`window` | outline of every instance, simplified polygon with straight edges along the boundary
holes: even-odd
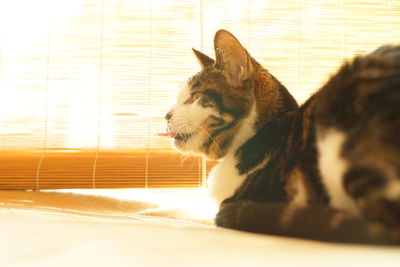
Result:
[[[199,69],[190,48],[193,47],[213,56],[212,39],[217,29],[224,28],[234,33],[254,57],[287,86],[293,95],[302,102],[313,92],[336,70],[343,60],[385,44],[397,42],[400,38],[400,2],[391,0],[291,1],[250,0],[246,1],[166,0],[139,1],[135,0],[43,0],[31,1],[16,0],[0,2],[0,187],[4,189],[153,187],[194,187],[204,185],[205,165],[199,158],[181,156],[171,149],[170,141],[156,135],[165,128],[164,114],[174,102],[179,84]]]

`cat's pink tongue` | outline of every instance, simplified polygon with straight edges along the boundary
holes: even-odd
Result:
[[[172,138],[176,136],[176,133],[168,132],[166,133],[158,133],[159,136],[167,137],[171,137]]]

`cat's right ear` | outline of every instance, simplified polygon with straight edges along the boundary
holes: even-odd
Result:
[[[211,58],[199,51],[193,48],[192,49],[202,69],[213,65],[215,61]]]
[[[214,38],[214,45],[216,57],[216,66],[223,70],[227,79],[230,84],[236,87],[241,86],[243,81],[247,79],[251,75],[253,71],[253,67],[252,60],[250,56],[246,50],[235,37],[229,32],[225,30],[219,30],[216,34]]]

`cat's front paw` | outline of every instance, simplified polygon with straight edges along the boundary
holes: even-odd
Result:
[[[238,220],[241,208],[241,204],[240,203],[232,202],[225,202],[221,204],[219,211],[216,216],[215,221],[216,225],[221,227],[228,228],[237,229],[239,225],[238,224]]]

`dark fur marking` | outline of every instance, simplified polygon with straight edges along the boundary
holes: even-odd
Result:
[[[199,88],[201,86],[201,82],[198,80],[192,84],[191,87],[193,89]]]
[[[231,143],[232,141],[232,139],[225,139],[219,146],[220,150],[224,151]]]
[[[369,192],[374,191],[378,188],[384,186],[386,182],[385,178],[376,170],[372,169],[368,169],[364,168],[352,168],[345,174],[344,179],[344,185],[347,192],[354,197],[358,198],[366,196]]]
[[[233,121],[224,127],[223,127],[212,132],[206,143],[203,144],[203,148],[205,149],[206,153],[208,153],[211,145],[214,141],[217,136],[225,131],[230,129],[236,125],[237,123],[237,121],[235,120]]]
[[[274,120],[267,123],[263,128],[258,131],[256,135],[251,138],[246,144],[239,148],[236,154],[239,159],[239,162],[236,166],[240,174],[243,174],[249,171],[262,162],[265,158],[268,155],[275,152],[279,149],[281,150],[285,144],[283,142],[287,134],[287,129],[285,129],[285,124],[278,120]]]
[[[315,240],[346,243],[389,244],[395,242],[390,236],[390,232],[378,224],[349,216],[326,206],[317,206],[301,208],[297,208],[285,224],[282,223],[282,219],[286,214],[287,210],[292,208],[285,202],[276,202],[264,203],[249,201],[242,201],[240,202],[230,202],[222,204],[219,212],[216,217],[216,224],[223,227],[236,229],[244,231],[260,233],[283,236],[289,236],[303,238],[311,238]],[[332,227],[332,221],[337,215],[343,218],[336,227]],[[378,233],[369,234],[371,228],[377,229]]]
[[[214,141],[217,136],[226,131],[234,127],[237,123],[239,118],[243,116],[243,111],[230,109],[225,106],[224,103],[222,95],[214,90],[210,89],[208,89],[203,92],[204,96],[205,95],[215,104],[220,114],[229,114],[233,116],[234,117],[233,121],[227,124],[226,126],[216,130],[211,133],[210,136],[207,141],[203,145],[203,147],[206,153],[208,153],[211,145]]]
[[[281,111],[285,112],[289,112],[294,111],[298,109],[298,105],[295,99],[294,98],[289,92],[286,87],[281,84],[273,75],[271,75],[272,79],[278,84],[278,90],[280,91],[281,99],[282,106],[280,107]]]
[[[237,110],[231,109],[225,106],[224,103],[223,98],[220,93],[216,92],[217,91],[210,89],[208,89],[203,92],[203,93],[216,104],[219,113],[224,114],[228,114],[232,115],[235,119],[239,119],[243,115],[243,111],[241,110]]]
[[[214,115],[210,115],[209,118],[213,119],[215,122],[209,125],[209,127],[220,127],[224,125],[225,124],[225,120],[222,118],[220,118]]]
[[[199,102],[200,105],[205,108],[210,107],[214,107],[214,105],[211,100],[210,100],[206,97],[202,97]]]

